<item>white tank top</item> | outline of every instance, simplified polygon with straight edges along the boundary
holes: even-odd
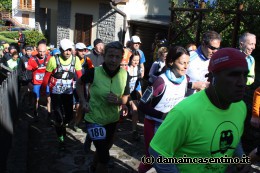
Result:
[[[164,93],[161,99],[157,105],[156,104],[155,109],[159,111],[164,113],[168,113],[174,106],[182,100],[184,99],[185,94],[187,86],[187,79],[185,75],[185,77],[181,84],[175,84],[170,81],[169,80],[166,76],[165,74],[161,74],[160,76],[164,81],[165,82]]]

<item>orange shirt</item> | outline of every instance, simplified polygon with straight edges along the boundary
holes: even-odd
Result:
[[[129,62],[130,57],[132,54],[131,50],[127,48],[124,48],[124,52],[123,59],[124,60],[128,62]]]
[[[88,57],[86,57],[87,64],[89,69],[92,68],[94,68],[94,66],[90,58]],[[80,61],[80,62],[82,66],[85,61],[83,57]]]
[[[253,100],[252,111],[252,115],[258,117],[259,117],[260,107],[260,87],[259,87],[255,90]]]

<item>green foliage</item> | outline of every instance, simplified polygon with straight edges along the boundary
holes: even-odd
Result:
[[[183,31],[181,35],[176,40],[172,40],[174,45],[175,44],[184,46],[191,42],[195,42],[196,35],[197,31],[197,27],[200,26],[201,28],[201,34],[206,31],[210,30],[214,30],[218,32],[222,35],[222,40],[223,38],[222,45],[224,47],[230,47],[232,42],[232,38],[234,29],[234,23],[236,14],[229,14],[225,13],[225,10],[234,11],[238,8],[239,4],[243,4],[243,11],[253,12],[260,11],[259,1],[253,0],[228,0],[230,1],[222,0],[216,0],[216,2],[213,6],[208,3],[205,7],[213,10],[203,14],[203,19],[201,24],[198,23],[198,20],[192,24],[192,26],[186,30],[182,29],[189,24],[198,14],[197,12],[192,12],[184,11],[180,12],[176,11],[176,20],[171,23],[170,25],[174,34],[181,33],[179,32]],[[260,15],[242,15],[238,32],[238,36],[245,32],[250,32],[255,34],[259,39],[260,34],[259,30],[260,30]],[[178,7],[186,8],[188,6],[187,2],[182,4],[178,4]],[[258,44],[256,49],[260,50],[260,45]]]
[[[7,11],[11,12],[12,10],[12,0],[1,0],[0,5],[0,11]]]
[[[31,32],[25,33],[26,39],[26,44],[28,45],[35,46],[38,44],[36,43],[43,39],[47,39],[44,37],[44,35],[37,31],[29,31]]]
[[[24,35],[25,33],[26,41],[26,45],[36,46],[38,41],[43,40],[41,39],[46,39],[43,34],[42,34],[37,31],[33,31],[35,30],[31,31],[23,31]],[[6,31],[4,32],[0,32],[0,36],[2,36],[9,39],[9,40],[13,40],[14,43],[16,38],[17,40],[18,38],[18,32],[14,32]]]
[[[5,41],[10,44],[12,43],[16,43],[16,42],[14,39],[10,39],[5,37],[2,35],[0,35],[0,40],[3,41],[1,40]]]

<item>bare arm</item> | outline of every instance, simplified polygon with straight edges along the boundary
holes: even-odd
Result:
[[[140,64],[141,69],[142,67],[142,72],[141,76],[143,79],[145,71],[144,64],[142,64],[144,63]]]

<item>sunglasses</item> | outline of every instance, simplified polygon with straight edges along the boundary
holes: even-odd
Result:
[[[71,53],[72,49],[70,48],[65,50],[66,51],[70,51]]]
[[[120,66],[128,66],[128,64],[120,64]]]
[[[86,51],[86,49],[77,49],[77,51],[82,52]]]
[[[210,45],[207,45],[208,48],[212,50],[219,50],[221,48],[219,47],[217,48]]]

